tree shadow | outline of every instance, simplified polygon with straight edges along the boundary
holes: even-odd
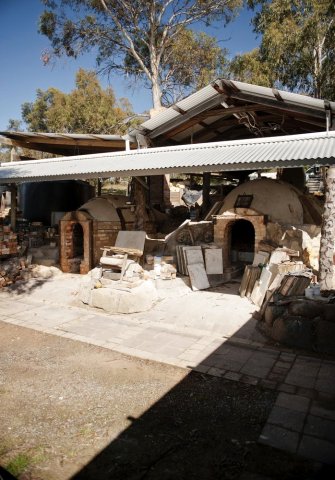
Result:
[[[42,287],[46,283],[52,281],[52,277],[50,278],[33,278],[27,281],[23,280],[17,281],[11,285],[8,285],[1,290],[0,289],[0,294],[4,293],[11,298],[16,297],[22,295],[30,294],[34,291]]]

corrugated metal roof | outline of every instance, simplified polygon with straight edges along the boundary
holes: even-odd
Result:
[[[229,106],[234,105],[234,101],[256,103],[282,111],[301,113],[323,120],[326,129],[326,122],[325,107],[329,108],[333,115],[335,115],[335,102],[330,102],[319,99],[312,98],[308,96],[274,89],[231,80],[217,79],[216,81],[170,107],[140,125],[146,135],[151,139],[155,139],[161,135],[173,129],[199,114],[212,108],[226,105],[221,103],[229,100]],[[225,114],[224,108],[222,108],[221,116]]]
[[[310,134],[273,137],[170,147],[153,148],[134,151],[109,153],[31,161],[6,163],[0,166],[0,183],[7,183],[34,181],[41,181],[84,178],[107,178],[111,176],[141,176],[180,172],[225,171],[263,169],[278,167],[291,167],[318,164],[329,165],[335,163],[335,131]]]
[[[14,146],[66,156],[70,155],[87,154],[116,151],[121,151],[125,149],[126,141],[128,137],[119,135],[95,134],[81,134],[59,133],[23,132],[5,131],[7,132],[0,132],[0,143],[9,146]],[[138,146],[132,142],[131,147],[134,148]]]
[[[45,139],[49,138],[55,140],[59,140],[61,141],[65,139],[72,140],[93,140],[118,141],[124,141],[124,136],[119,135],[97,134],[85,134],[63,133],[25,132],[6,131],[2,131],[0,134],[4,136],[11,136],[15,138],[31,138],[36,140],[45,138]]]

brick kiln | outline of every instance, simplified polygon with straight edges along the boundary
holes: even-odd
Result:
[[[254,255],[257,251],[262,250],[262,244],[268,243],[274,246],[284,246],[299,251],[301,259],[308,265],[317,270],[320,242],[322,208],[316,199],[303,193],[292,185],[284,182],[264,178],[241,184],[228,194],[224,201],[217,204],[216,209],[217,215],[213,215],[214,223],[214,242],[223,247],[223,266],[228,272],[234,265],[252,263]]]
[[[136,207],[128,202],[128,197],[112,195],[108,195],[103,197],[94,198],[90,200],[83,205],[76,211],[68,212],[60,221],[60,266],[63,272],[79,273],[85,274],[98,264],[101,256],[101,249],[105,246],[114,246],[117,235],[120,230],[136,230],[137,223],[136,218]],[[155,223],[150,211],[141,209],[141,214],[143,217],[143,227],[147,233],[155,233]]]

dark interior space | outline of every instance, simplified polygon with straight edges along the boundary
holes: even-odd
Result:
[[[83,258],[84,252],[84,241],[83,230],[82,226],[78,223],[76,223],[73,227],[73,258]]]
[[[252,223],[246,220],[236,220],[231,227],[230,235],[231,237],[230,248],[231,248],[230,252],[231,258],[232,263],[241,263],[245,264],[252,263],[254,254],[255,236],[255,231]]]

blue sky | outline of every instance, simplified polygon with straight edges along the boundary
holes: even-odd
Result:
[[[21,119],[21,104],[28,101],[34,101],[37,87],[45,90],[50,87],[54,87],[69,93],[74,87],[75,72],[81,67],[87,69],[94,69],[95,65],[94,55],[86,55],[75,60],[66,57],[59,59],[53,66],[43,66],[41,55],[44,50],[49,47],[48,39],[37,33],[38,18],[43,9],[42,3],[38,0],[0,0],[0,44],[2,53],[0,67],[0,131],[6,129],[10,118]],[[250,26],[251,12],[243,11],[236,21],[224,28],[216,27],[207,32],[222,41],[221,45],[229,50],[231,55],[249,50],[257,46],[258,42]],[[129,89],[129,83],[122,76],[110,78],[110,83],[118,97],[128,97],[131,102],[136,113],[140,113],[152,107],[149,91],[138,87]],[[107,86],[107,79],[101,78],[101,83]]]

